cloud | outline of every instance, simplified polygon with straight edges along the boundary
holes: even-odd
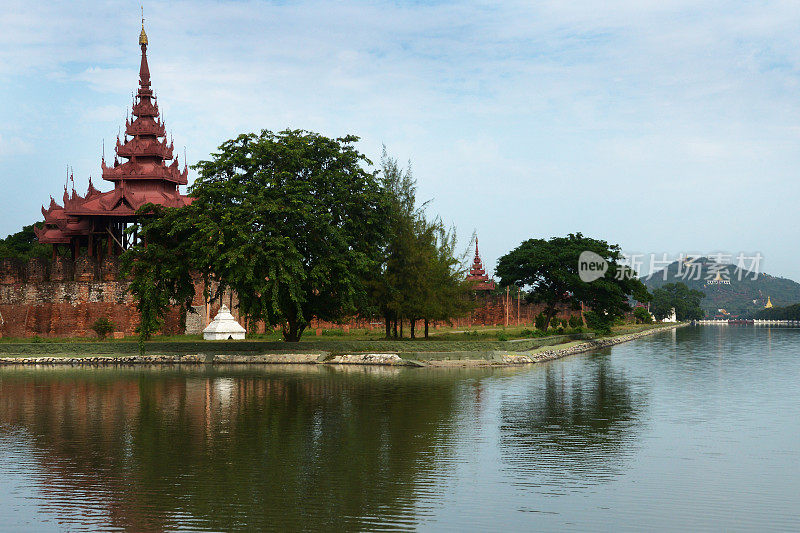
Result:
[[[90,90],[101,93],[120,94],[125,94],[131,91],[132,80],[137,80],[138,76],[136,68],[112,68],[90,67],[72,77],[73,81],[85,82]]]
[[[11,138],[0,135],[0,161],[13,156],[29,155],[34,151],[33,147],[30,143],[18,138]]]
[[[726,205],[770,201],[777,226],[790,226],[791,192],[797,191],[796,167],[800,164],[799,51],[796,36],[800,13],[792,2],[589,1],[372,3],[307,1],[282,3],[252,1],[150,2],[146,8],[150,65],[154,86],[177,146],[187,145],[190,161],[207,157],[223,140],[243,131],[300,127],[334,135],[354,132],[362,137],[362,149],[377,160],[382,142],[401,160],[412,159],[422,198],[436,198],[433,208],[458,225],[465,237],[477,228],[488,263],[524,238],[580,230],[642,249],[724,247],[773,250],[776,269],[800,277],[800,257],[783,245],[781,230],[761,237]],[[37,170],[16,166],[3,167],[3,176],[39,172],[38,190],[29,192],[31,217],[59,180],[64,163],[74,163],[82,175],[96,174],[98,141],[115,135],[135,85],[138,66],[138,5],[110,2],[35,3],[10,1],[0,29],[0,83],[5,101],[23,102],[19,109],[0,102],[0,112],[14,119],[0,125],[0,136],[26,139],[49,156]],[[5,220],[7,232],[27,220]],[[698,233],[696,226],[726,229]],[[726,204],[707,203],[724,197]]]

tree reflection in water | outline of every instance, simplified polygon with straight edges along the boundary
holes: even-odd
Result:
[[[415,508],[420,494],[436,499],[429,482],[438,475],[434,461],[446,449],[456,402],[456,380],[423,371],[376,368],[335,369],[315,367],[297,369],[179,369],[19,370],[0,372],[0,427],[7,437],[23,431],[33,450],[40,482],[41,504],[70,528],[84,526],[92,515],[97,522],[88,526],[148,531],[181,528],[212,530],[287,528],[322,530],[354,530],[368,528],[373,521],[390,519],[396,525],[413,527],[424,512]],[[80,522],[72,522],[61,505],[85,509]]]
[[[526,379],[521,392],[503,398],[501,409],[500,447],[503,462],[510,467],[507,473],[519,484],[547,494],[559,494],[607,481],[623,472],[625,460],[633,454],[641,424],[640,416],[647,398],[642,392],[636,392],[623,372],[613,369],[607,355],[600,354],[586,358],[580,365],[555,362],[542,369],[542,379]]]

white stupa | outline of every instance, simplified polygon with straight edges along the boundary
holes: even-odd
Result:
[[[667,323],[677,323],[678,321],[676,316],[676,312],[675,308],[671,308],[671,312],[669,316],[665,317],[662,321],[662,322]]]
[[[226,305],[223,304],[218,313],[213,320],[203,331],[203,336],[205,340],[240,340],[245,339],[246,330],[233,317]]]

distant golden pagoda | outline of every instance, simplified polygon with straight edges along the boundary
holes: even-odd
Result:
[[[706,285],[730,285],[731,283],[732,282],[728,279],[724,279],[719,271],[717,271],[715,278],[706,282]]]
[[[768,300],[765,306],[765,309],[774,307],[773,306],[773,305],[769,296],[768,295]]]

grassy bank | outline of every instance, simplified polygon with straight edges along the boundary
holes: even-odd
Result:
[[[306,335],[300,343],[285,343],[272,334],[242,341],[204,341],[198,336],[160,337],[146,343],[146,354],[181,355],[203,353],[210,353],[222,355],[247,355],[291,353],[326,353],[336,354],[373,352],[411,354],[416,357],[426,355],[433,358],[447,358],[447,353],[454,353],[504,351],[525,352],[568,343],[593,339],[593,333],[575,332],[561,335],[531,336],[532,331],[524,327],[509,328],[473,328],[469,330],[439,330],[428,339],[383,339],[374,332],[358,331],[336,334]],[[119,340],[71,339],[3,339],[0,343],[0,357],[34,357],[38,356],[59,357],[126,356],[139,354],[139,348],[135,338]],[[611,335],[622,335],[652,329],[658,325],[626,325],[614,328]]]

